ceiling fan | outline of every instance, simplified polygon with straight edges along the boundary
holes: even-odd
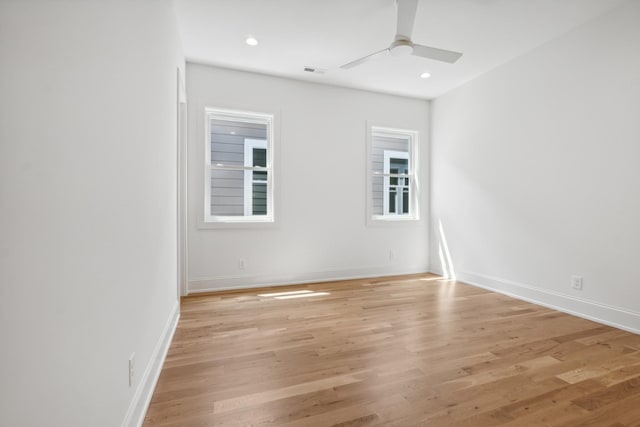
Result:
[[[454,63],[463,55],[461,53],[445,50],[413,43],[411,38],[418,2],[418,0],[397,0],[397,27],[395,39],[389,47],[358,59],[343,65],[339,68],[349,69],[375,58],[380,57],[389,53],[395,56],[413,55],[426,58],[449,63]]]

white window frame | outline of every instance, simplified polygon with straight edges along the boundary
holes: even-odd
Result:
[[[274,211],[274,114],[205,107],[205,132],[204,193],[204,224],[240,224],[263,223],[274,223]],[[244,157],[244,166],[217,164],[211,164],[211,128],[210,123],[212,119],[249,123],[265,124],[267,129],[266,140],[252,139],[256,141],[262,141],[263,147],[267,149],[266,167],[247,166],[246,147]],[[211,171],[216,170],[243,170],[245,178],[244,195],[244,215],[211,215]],[[247,192],[246,179],[247,175],[252,176],[252,171],[267,171],[267,215],[247,215]],[[245,138],[245,148],[248,141],[253,141]]]
[[[366,225],[380,225],[397,223],[414,223],[420,220],[420,185],[419,178],[420,174],[419,163],[419,132],[415,130],[410,130],[373,125],[367,122],[367,148],[366,169],[367,173],[366,186]],[[374,136],[396,138],[408,141],[408,153],[389,150],[384,151],[389,154],[388,158],[402,158],[401,155],[405,155],[408,160],[409,173],[407,175],[401,174],[400,177],[409,178],[409,214],[388,214],[388,194],[390,173],[388,159],[384,158],[383,172],[373,172],[373,144]],[[383,176],[383,214],[374,214],[373,205],[373,185],[374,177]],[[393,177],[400,176],[394,173]]]

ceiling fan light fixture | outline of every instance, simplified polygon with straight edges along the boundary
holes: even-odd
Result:
[[[246,44],[250,46],[254,46],[258,45],[258,40],[254,37],[250,35],[246,37],[245,42]]]

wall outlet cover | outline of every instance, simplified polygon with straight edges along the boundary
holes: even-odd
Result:
[[[571,279],[572,288],[576,290],[582,290],[583,288],[583,279],[581,276],[573,275]]]

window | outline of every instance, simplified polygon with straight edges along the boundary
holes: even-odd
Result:
[[[368,190],[369,220],[382,221],[415,220],[419,219],[418,199],[417,164],[416,158],[418,132],[371,126],[369,134],[368,143],[368,164],[369,175]]]
[[[273,222],[273,115],[207,108],[206,113],[205,214],[205,222],[212,223],[255,222]]]

